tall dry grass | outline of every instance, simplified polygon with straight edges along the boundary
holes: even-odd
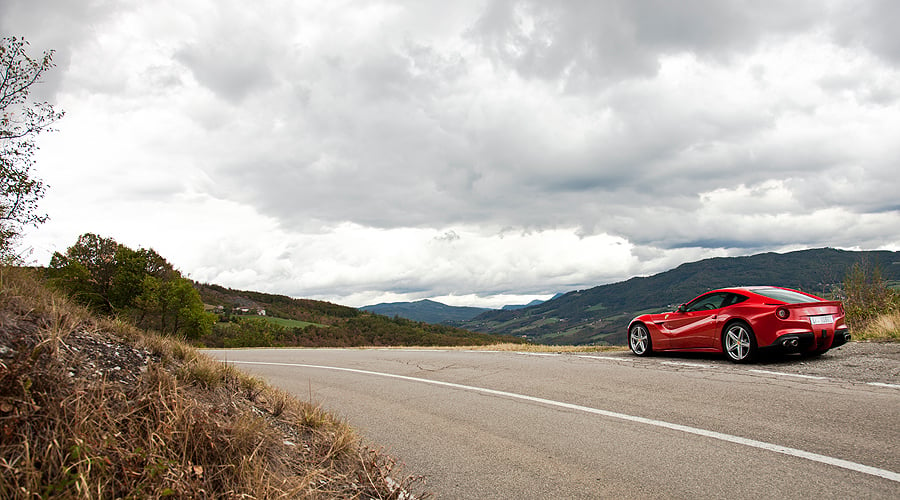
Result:
[[[865,341],[896,342],[900,342],[900,312],[894,312],[876,316],[867,323],[861,329],[854,329],[852,333],[854,340]]]
[[[351,428],[309,402],[302,402],[232,367],[207,357],[179,341],[142,332],[122,321],[94,318],[86,310],[44,287],[37,273],[25,269],[0,267],[0,498],[402,498],[415,483],[415,478],[396,479],[393,460],[363,446]],[[123,359],[146,361],[128,366]]]

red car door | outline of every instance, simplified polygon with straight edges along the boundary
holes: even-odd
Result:
[[[666,338],[666,349],[711,348],[715,346],[715,339],[718,333],[717,318],[719,311],[727,297],[726,293],[712,293],[701,296],[680,308],[676,311],[663,316],[662,321],[657,322],[661,332]]]

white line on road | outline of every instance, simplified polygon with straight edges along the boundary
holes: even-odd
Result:
[[[560,356],[560,354],[558,353],[550,353],[530,352],[518,352],[516,353],[520,355],[537,356],[548,356],[553,357]]]
[[[885,383],[877,382],[870,382],[866,384],[869,385],[882,387],[895,388],[900,389],[900,385],[894,384]]]
[[[670,361],[663,361],[659,363],[662,364],[675,366],[698,367],[710,367],[711,365],[699,363],[682,362]]]
[[[289,363],[238,361],[229,361],[230,363],[239,364],[281,366],[339,371],[378,376],[442,386],[517,399],[584,412],[627,421],[674,430],[756,448],[805,459],[895,481],[900,483],[900,473],[793,448],[703,429],[652,419],[541,398],[491,389],[380,372],[329,366]]]
[[[756,369],[749,369],[750,372],[766,374],[782,376],[802,378],[808,379],[823,380],[827,380],[827,377],[796,374],[781,372],[764,370]]]
[[[630,362],[633,360],[626,358],[621,358],[606,356],[579,355],[576,355],[576,357],[595,360],[615,361],[626,362]]]

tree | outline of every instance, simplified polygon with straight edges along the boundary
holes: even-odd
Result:
[[[111,293],[114,277],[117,271],[117,255],[121,246],[113,238],[104,238],[92,233],[87,233],[80,236],[75,244],[67,249],[66,254],[54,253],[50,263],[51,275],[58,286],[65,290],[82,302],[101,312],[112,313],[114,308]]]
[[[87,233],[79,237],[76,243],[63,254],[57,252],[52,257],[48,272],[51,282],[57,287],[98,312],[129,317],[140,327],[156,329],[162,333],[184,336],[195,339],[210,333],[216,316],[205,312],[199,293],[188,279],[183,278],[165,259],[152,249],[132,249],[109,238]]]
[[[51,125],[65,114],[46,102],[34,102],[28,98],[32,87],[41,81],[43,74],[54,66],[52,61],[53,51],[45,51],[41,58],[33,59],[25,52],[28,42],[21,38],[6,37],[0,39],[0,258],[13,258],[13,245],[21,234],[22,227],[28,225],[36,226],[46,221],[47,215],[37,212],[37,203],[44,196],[45,186],[42,181],[33,176],[34,155],[38,149],[35,142],[37,134],[50,129]]]

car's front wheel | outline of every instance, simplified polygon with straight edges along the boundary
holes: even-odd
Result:
[[[629,345],[633,353],[638,356],[646,356],[652,352],[650,335],[646,327],[642,324],[634,324],[629,331]]]
[[[731,362],[740,363],[749,361],[755,356],[757,349],[757,345],[754,333],[748,324],[741,322],[734,322],[727,327],[723,335],[723,350]]]

